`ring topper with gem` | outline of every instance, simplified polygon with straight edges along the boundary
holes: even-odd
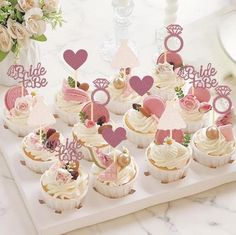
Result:
[[[35,67],[32,65],[31,64],[28,71],[23,65],[14,64],[9,67],[7,74],[9,77],[19,81],[19,85],[20,83],[22,86],[22,95],[23,93],[23,88],[41,88],[46,86],[48,83],[47,79],[45,77],[47,70],[42,65],[40,61]]]
[[[47,141],[44,145],[44,149],[51,152],[52,153],[56,153],[55,156],[62,162],[66,162],[64,163],[70,162],[74,162],[82,160],[84,156],[83,157],[83,153],[79,149],[83,146],[77,140],[73,139],[72,141],[68,138],[66,138],[65,144],[61,143],[60,140],[54,141],[50,144],[52,144],[52,148],[50,149],[47,148]]]
[[[213,68],[211,63],[208,63],[208,64],[205,69],[203,65],[201,65],[199,71],[198,71],[193,67],[195,66],[189,65],[183,66],[178,72],[178,76],[179,76],[185,80],[190,80],[189,84],[192,84],[192,93],[194,96],[194,90],[199,88],[202,89],[210,89],[214,88],[217,94],[217,95],[213,100],[213,109],[216,113],[221,114],[225,114],[231,111],[232,106],[232,102],[230,98],[229,97],[231,90],[228,86],[224,85],[219,85],[218,81],[214,77],[217,73],[216,69],[214,67]],[[224,106],[222,110],[222,105]]]
[[[164,64],[167,62],[172,65],[173,65],[174,69],[181,67],[183,65],[183,61],[182,58],[178,52],[180,52],[182,49],[184,45],[184,42],[182,37],[181,36],[183,29],[180,25],[176,24],[172,24],[166,27],[168,34],[165,39],[164,41],[164,45],[165,51],[159,56],[157,60],[157,64],[160,63]],[[179,45],[177,45],[177,48],[173,48],[173,44],[172,46],[170,42],[171,38],[172,40],[174,39],[178,41],[179,41]]]

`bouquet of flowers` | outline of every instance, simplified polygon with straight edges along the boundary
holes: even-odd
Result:
[[[11,50],[18,57],[21,48],[27,48],[31,40],[44,41],[48,40],[44,34],[46,30],[46,24],[50,23],[54,29],[57,26],[61,26],[63,21],[61,11],[59,8],[59,0],[0,0],[0,61],[4,60],[4,59],[8,54]]]

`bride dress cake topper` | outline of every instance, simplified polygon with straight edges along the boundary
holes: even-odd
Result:
[[[45,87],[48,83],[47,79],[45,77],[47,70],[43,67],[41,63],[39,62],[34,69],[33,65],[30,65],[29,70],[22,65],[15,64],[11,65],[9,69],[8,70],[7,75],[15,80],[18,80],[21,85],[25,88],[38,88]]]

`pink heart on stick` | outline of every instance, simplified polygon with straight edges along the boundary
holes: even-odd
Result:
[[[88,55],[87,51],[83,49],[78,50],[76,53],[73,51],[69,49],[70,50],[66,50],[63,54],[63,57],[67,64],[75,70],[76,70],[84,64],[87,59]]]
[[[148,92],[152,86],[154,82],[153,78],[150,76],[144,76],[142,80],[141,81],[140,77],[136,76],[132,76],[129,81],[131,88],[135,91],[141,96],[142,96]]]
[[[126,139],[126,130],[124,128],[120,127],[118,128],[114,131],[113,132],[112,128],[105,128],[102,133],[102,135],[106,142],[110,145],[115,148],[118,145],[124,140]]]

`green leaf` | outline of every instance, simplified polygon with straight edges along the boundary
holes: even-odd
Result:
[[[20,11],[16,10],[16,16],[17,20],[21,23],[23,22],[23,15]]]
[[[12,4],[10,5],[14,6],[19,2],[16,0],[7,0]]]
[[[75,88],[76,86],[75,81],[70,75],[68,78],[68,84],[71,88]]]
[[[4,52],[0,51],[0,62],[2,62],[8,54],[10,52]]]
[[[32,36],[31,39],[42,42],[47,41],[47,39],[45,35],[41,35],[39,36]]]

